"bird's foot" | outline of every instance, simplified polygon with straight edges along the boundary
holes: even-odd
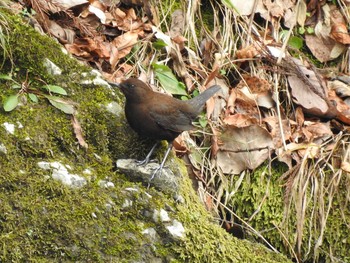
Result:
[[[162,172],[160,171],[164,168],[160,166],[157,168],[156,168],[151,177],[149,180],[150,181],[152,181],[154,179],[155,175],[159,173],[160,172]]]
[[[161,172],[163,168],[164,167],[160,165],[158,168],[156,168],[152,174],[152,175],[148,181],[149,181],[148,183],[148,187],[149,189],[150,185],[151,182],[157,174]]]
[[[152,160],[145,158],[147,159],[142,160],[138,160],[136,161],[137,165],[137,166],[141,166],[146,165],[149,163],[157,162],[157,161],[156,159],[152,159]]]

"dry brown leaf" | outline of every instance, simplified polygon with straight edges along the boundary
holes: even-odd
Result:
[[[72,54],[86,59],[87,60],[93,60],[103,58],[109,58],[109,43],[105,42],[103,42],[102,37],[97,37],[93,39],[91,38],[80,38],[75,40],[73,44],[66,44],[65,46],[68,51]]]
[[[137,43],[138,39],[138,33],[129,31],[119,36],[113,40],[111,44],[112,46],[112,50],[109,62],[112,66],[114,69],[119,60],[129,54],[134,45]]]
[[[213,126],[211,122],[209,122],[209,124],[211,128],[213,134],[211,138],[211,154],[213,158],[216,158],[217,154],[217,153],[219,150],[219,144],[218,139],[219,131],[214,127]]]
[[[132,6],[142,6],[145,11],[145,12],[150,20],[154,22],[154,24],[159,24],[155,22],[159,21],[158,20],[157,15],[154,8],[153,7],[149,1],[150,0],[121,0],[121,2],[127,5]],[[156,16],[156,21],[153,21],[153,20]]]
[[[258,1],[257,11],[266,19],[268,20],[271,16],[275,18],[278,18],[283,17],[285,12],[289,9],[294,7],[295,3],[295,1],[291,0],[264,0],[262,1]],[[263,3],[263,6],[260,4]]]
[[[277,0],[273,2],[271,1],[273,0],[263,0],[264,3],[267,9],[271,15],[271,16],[278,17],[282,17],[284,13],[284,9],[283,2],[281,0]]]
[[[275,104],[273,100],[269,91],[271,90],[271,85],[265,80],[254,76],[244,75],[243,76],[243,77],[245,81],[241,81],[237,86],[242,93],[251,100],[254,101],[256,105],[267,108],[272,108]]]
[[[232,92],[235,92],[236,94],[235,107],[235,112],[238,113],[242,113],[249,114],[252,116],[258,117],[259,115],[259,111],[257,107],[256,103],[253,99],[249,98],[239,89],[235,89],[234,91],[232,89]]]
[[[243,74],[242,77],[243,77],[251,92],[257,94],[266,92],[271,90],[271,86],[269,82],[267,80],[260,78],[256,76],[252,76],[245,74]],[[238,88],[239,88],[243,85],[245,85],[244,82],[240,82],[237,87]]]
[[[188,40],[184,37],[179,35],[179,36],[174,37],[173,36],[172,41],[178,45],[180,51],[182,51],[185,47],[185,42]]]
[[[279,161],[284,163],[289,167],[287,168],[292,169],[292,156],[291,152],[287,151],[283,151],[285,150],[282,148],[278,148],[276,149],[276,153],[278,160]]]
[[[350,106],[345,103],[340,97],[338,97],[335,91],[336,90],[329,90],[328,94],[329,100],[333,102],[336,106],[337,111],[347,116],[350,116]]]
[[[334,24],[331,29],[331,37],[336,41],[342,44],[350,44],[350,36],[348,32],[347,27],[345,24]]]
[[[173,147],[177,153],[180,153],[182,155],[189,152],[189,149],[187,147],[185,142],[184,141],[182,136],[178,136],[173,142]]]
[[[226,101],[228,96],[229,90],[229,86],[228,88],[227,84],[224,79],[218,78],[217,77],[213,79],[212,78],[210,82],[205,81],[206,85],[204,86],[209,87],[213,85],[219,85],[221,89],[217,94],[216,92],[215,101],[211,114],[211,119],[215,121],[217,121],[218,120],[220,116],[222,111],[226,108]]]
[[[346,172],[349,173],[350,173],[350,163],[345,161],[344,160],[341,164],[341,169]]]
[[[311,122],[309,123],[305,121],[304,125],[305,124],[306,126],[302,129],[305,135],[307,135],[307,141],[305,142],[312,142],[316,139],[320,138],[324,139],[328,139],[329,137],[333,136],[333,134],[329,126],[329,123],[317,123]]]
[[[305,36],[305,42],[307,46],[310,50],[313,55],[321,62],[326,62],[336,58],[332,53],[334,47],[335,47],[336,43],[333,39],[329,38],[320,38],[315,35],[311,35],[307,34]]]
[[[270,134],[258,125],[253,125],[248,127],[238,128],[229,126],[224,130],[220,136],[219,150],[217,156],[217,164],[225,174],[237,174],[246,169],[255,169],[269,157],[270,149],[273,149],[273,142]]]
[[[51,34],[58,39],[61,43],[66,44],[72,44],[74,41],[75,35],[76,35],[74,31],[70,29],[64,28],[63,28],[55,22],[51,20],[48,23],[48,29]]]
[[[298,127],[302,127],[304,123],[305,119],[304,114],[301,107],[297,107],[297,108],[295,112],[295,119],[297,123]]]
[[[245,127],[250,126],[253,124],[258,124],[258,119],[249,115],[245,114],[241,114],[237,113],[238,114],[230,115],[226,116],[223,120],[223,123],[228,125],[232,125],[236,127]]]
[[[207,37],[208,38],[203,38],[203,39],[200,44],[200,50],[201,55],[203,62],[202,60],[203,65],[207,67],[210,62],[211,62],[214,46],[213,40]]]
[[[114,18],[114,20],[108,22],[111,24],[116,27],[120,30],[125,31],[135,31],[143,28],[144,23],[136,16],[135,9],[131,8],[125,12],[118,8],[110,12]]]
[[[236,57],[239,59],[246,59],[253,58],[261,54],[262,49],[256,44],[253,44],[249,46],[242,49],[236,51]]]
[[[293,75],[288,77],[288,81],[290,86],[292,95],[296,103],[301,106],[310,114],[317,116],[324,116],[329,112],[329,107],[327,103],[324,99],[326,95],[323,87],[316,75],[315,72],[305,67],[300,60],[294,59],[295,65],[297,67],[298,75]]]
[[[332,80],[334,81],[329,81],[328,80],[327,85],[330,90],[334,90],[338,96],[343,97],[350,97],[350,87],[349,83],[344,83],[343,81],[337,80]]]
[[[237,94],[235,90],[233,89],[232,89],[228,98],[227,102],[225,115],[229,115],[234,114],[235,110],[235,102],[237,98]]]
[[[291,129],[288,120],[282,120],[283,137],[281,134],[281,128],[279,123],[279,119],[275,116],[269,116],[271,117],[267,117],[262,120],[264,122],[268,125],[268,129],[273,139],[274,144],[275,148],[280,148],[283,144],[283,139],[284,138],[285,141],[290,140],[291,134]]]
[[[73,114],[71,118],[72,123],[74,132],[77,139],[79,143],[83,148],[87,149],[88,147],[88,145],[84,139],[82,129],[80,124],[75,115]]]

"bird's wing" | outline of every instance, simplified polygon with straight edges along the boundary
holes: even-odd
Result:
[[[159,107],[158,106],[156,111],[154,111],[150,112],[150,116],[153,118],[156,123],[164,129],[169,130],[180,133],[184,131],[193,129],[192,120],[191,116],[184,111],[182,111],[179,109],[170,109]]]

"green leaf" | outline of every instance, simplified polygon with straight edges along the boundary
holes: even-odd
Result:
[[[308,34],[314,34],[315,33],[314,28],[310,27],[307,27],[306,30]]]
[[[208,121],[205,115],[200,115],[199,119],[198,120],[199,123],[202,128],[205,128],[207,126],[208,122]]]
[[[29,93],[28,96],[31,100],[32,101],[36,103],[38,103],[38,98],[35,94],[31,93]]]
[[[66,90],[59,86],[53,85],[45,85],[42,87],[53,93],[59,94],[62,95],[67,95],[67,94]]]
[[[154,42],[152,43],[154,44],[152,44],[155,49],[159,50],[167,46],[167,45],[162,39],[158,39]]]
[[[48,95],[44,95],[44,97],[46,97],[53,106],[67,114],[73,114],[75,111],[75,109],[73,105],[69,102],[59,97],[55,96]]]
[[[11,76],[4,74],[0,74],[0,79],[9,80],[13,80]]]
[[[74,105],[71,105],[59,102],[52,100],[49,99],[50,102],[53,106],[67,114],[73,114],[75,111],[74,107],[72,106]]]
[[[299,50],[300,49],[303,47],[303,40],[299,37],[294,36],[290,37],[290,38],[288,42],[288,45],[291,47]]]
[[[21,85],[17,84],[14,84],[10,87],[13,89],[21,89],[22,88]]]
[[[177,80],[175,76],[169,67],[164,65],[161,65],[153,63],[152,66],[155,72],[155,75],[164,89],[168,92],[174,95],[187,95],[187,93],[185,89],[185,85]]]
[[[18,94],[14,95],[10,95],[9,97],[5,98],[3,107],[6,112],[9,112],[16,108],[19,102],[18,95]]]

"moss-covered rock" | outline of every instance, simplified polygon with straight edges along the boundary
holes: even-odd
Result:
[[[247,173],[242,181],[238,191],[230,200],[227,205],[233,209],[238,216],[249,224],[279,251],[291,258],[297,257],[304,262],[318,261],[323,262],[349,262],[349,242],[349,211],[347,207],[348,190],[345,186],[350,184],[347,176],[336,175],[330,171],[326,176],[321,174],[316,178],[301,177],[297,180],[292,176],[286,179],[281,180],[282,175],[288,170],[285,165],[274,163],[269,171],[269,164],[263,166],[251,173]],[[247,238],[259,240],[256,235],[252,234]],[[238,177],[230,182],[234,185],[239,181]],[[298,240],[297,233],[300,233],[300,242],[298,247]]]
[[[38,104],[27,99],[11,112],[0,111],[0,262],[209,262],[290,262],[283,256],[272,252],[260,245],[235,239],[219,227],[199,202],[187,179],[183,180],[180,193],[183,197],[183,202],[179,204],[171,197],[152,188],[148,189],[139,183],[132,182],[115,170],[114,163],[117,158],[142,156],[148,144],[142,144],[126,124],[123,113],[108,110],[110,103],[122,101],[119,93],[104,86],[80,84],[85,80],[96,78],[88,69],[62,53],[59,45],[23,23],[21,18],[0,10],[9,32],[9,41],[3,48],[10,50],[12,55],[12,64],[6,52],[1,53],[5,62],[1,70],[2,74],[12,75],[13,79],[21,84],[28,77],[31,89],[40,90],[43,83],[59,85],[67,91],[69,100],[73,101],[76,108],[75,116],[82,129],[82,134],[88,146],[84,147],[79,143],[72,124],[72,117],[55,108],[45,97],[39,96]],[[83,178],[86,183],[78,186],[69,185],[53,178],[58,172],[58,166],[70,179]],[[18,91],[11,88],[11,81],[0,80],[0,95],[2,100]],[[51,75],[42,62],[47,58],[62,70],[62,75]],[[169,219],[158,220],[159,211],[166,211]],[[177,237],[169,230],[176,227],[184,228]],[[8,129],[7,124],[13,125],[14,131]],[[42,168],[44,161],[49,170]]]

